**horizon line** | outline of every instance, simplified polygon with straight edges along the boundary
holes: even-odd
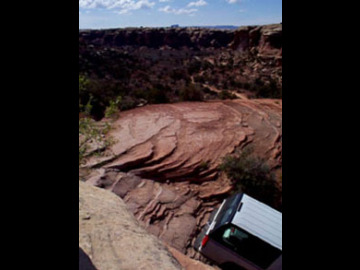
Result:
[[[117,29],[136,28],[195,28],[212,27],[216,28],[217,27],[221,27],[238,28],[246,26],[263,26],[268,25],[281,24],[282,26],[282,22],[278,22],[278,23],[255,24],[250,24],[242,25],[236,26],[238,25],[187,25],[189,26],[184,25],[184,26],[177,24],[170,25],[164,26],[127,26],[123,27],[119,26],[120,27],[115,27],[95,28],[79,28],[79,30],[104,30]]]

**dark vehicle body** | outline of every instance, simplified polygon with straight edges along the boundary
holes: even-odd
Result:
[[[243,193],[238,193],[224,200],[220,207],[213,211],[207,224],[206,224],[193,245],[200,253],[225,269],[270,270],[282,270],[282,214],[274,209]]]

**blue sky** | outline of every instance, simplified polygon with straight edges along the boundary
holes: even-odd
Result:
[[[161,27],[176,24],[183,26],[229,25],[241,26],[242,25],[258,25],[274,23],[280,23],[282,20],[282,0],[79,0],[79,29],[87,28],[98,29],[102,28],[135,27]]]

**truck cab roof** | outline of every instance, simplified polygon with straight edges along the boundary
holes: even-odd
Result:
[[[259,201],[245,194],[241,194],[241,198],[236,211],[232,216],[230,223],[235,225],[240,228],[241,228],[264,241],[282,251],[282,213]]]

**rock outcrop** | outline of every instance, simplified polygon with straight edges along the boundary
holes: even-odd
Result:
[[[282,24],[271,24],[273,25],[257,26],[248,26],[239,28],[234,34],[234,38],[230,45],[232,49],[237,50],[247,51],[251,49],[256,49],[260,55],[267,55],[269,56],[274,55],[278,55],[279,51],[282,47]]]
[[[93,156],[82,168],[93,171],[85,178],[89,183],[112,191],[124,200],[128,208],[146,229],[174,248],[194,258],[198,256],[192,247],[195,238],[208,219],[210,214],[229,193],[232,187],[230,181],[216,169],[225,155],[245,146],[251,144],[256,154],[265,157],[274,169],[281,168],[281,114],[282,105],[281,100],[262,100],[243,100],[183,103],[146,106],[121,113],[119,119],[115,121],[109,135],[115,141],[102,156]]]
[[[122,112],[118,120],[113,123],[112,129],[108,135],[114,143],[110,146],[104,156],[100,157],[96,156],[88,160],[84,167],[113,169],[124,172],[131,172],[137,176],[144,177],[163,182],[167,180],[174,181],[185,181],[202,182],[217,178],[217,168],[225,154],[231,153],[237,148],[247,144],[252,143],[256,153],[268,158],[273,166],[281,166],[281,100],[259,100],[246,100],[203,102],[190,102],[171,104],[153,105]]]
[[[97,46],[111,47],[132,46],[158,48],[166,46],[171,48],[178,49],[185,47],[194,49],[209,48],[221,48],[230,47],[235,50],[248,51],[255,48],[261,55],[278,55],[282,45],[282,24],[273,24],[271,25],[241,27],[236,30],[222,30],[199,28],[130,28],[99,30],[85,30],[79,32],[79,40]]]
[[[80,256],[79,267],[91,267],[81,269],[114,270],[127,269],[142,270],[147,270],[151,269],[155,270],[162,269],[166,270],[177,269],[182,269],[181,265],[177,261],[163,244],[155,237],[147,233],[144,229],[140,227],[138,222],[126,209],[125,205],[120,198],[108,191],[97,188],[83,182],[79,182],[79,244],[80,248],[79,252]]]
[[[224,47],[232,41],[234,35],[234,31],[215,30],[195,28],[121,28],[123,29],[94,30],[80,31],[80,38],[87,42],[95,45],[108,46],[144,46],[154,48],[159,48],[163,46],[168,46],[176,49],[184,47],[194,48],[209,47]]]
[[[210,266],[201,262],[197,260],[192,259],[180,252],[174,248],[168,246],[168,249],[184,268],[186,270],[219,270],[221,269],[215,266]]]

